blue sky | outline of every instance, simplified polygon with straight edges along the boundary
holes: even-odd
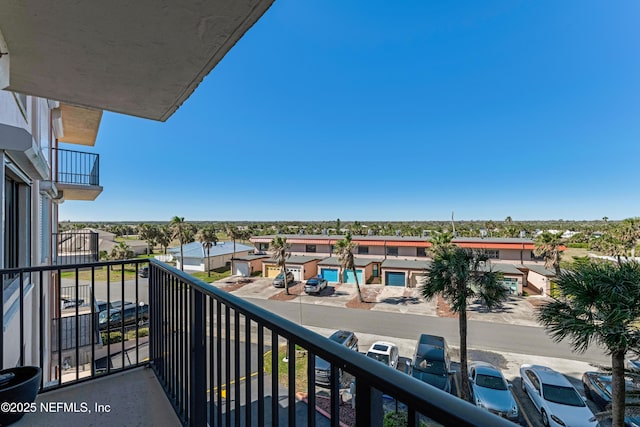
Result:
[[[85,221],[112,220],[169,220],[174,214],[190,220],[446,220],[454,210],[457,219],[599,219],[605,216],[616,219],[640,215],[638,191],[640,147],[640,1],[605,2],[592,0],[559,1],[405,1],[390,7],[390,2],[327,0],[305,1],[279,0],[235,46],[180,109],[165,123],[105,112],[94,150],[101,154],[100,177],[104,190],[95,202],[63,202],[59,220]]]

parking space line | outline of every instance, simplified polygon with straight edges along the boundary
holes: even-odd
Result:
[[[524,412],[524,408],[519,399],[517,396],[517,394],[513,389],[511,392],[516,402],[520,409],[519,412],[522,413],[526,423],[527,423],[528,427],[533,427],[533,425],[529,419],[525,411]],[[513,387],[515,388],[515,384]]]

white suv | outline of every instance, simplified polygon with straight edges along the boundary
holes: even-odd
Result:
[[[399,355],[398,347],[394,344],[388,342],[378,341],[373,343],[369,349],[366,354],[369,357],[379,361],[393,368],[397,368],[398,363]]]
[[[592,412],[586,405],[584,399],[564,376],[551,368],[535,365],[524,364],[519,368],[522,382],[522,389],[530,398],[542,417],[542,421],[545,426],[562,427],[568,426],[575,427],[592,427],[597,425]]]

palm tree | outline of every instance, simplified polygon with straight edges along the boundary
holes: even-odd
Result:
[[[186,223],[183,217],[174,216],[170,222],[170,228],[172,231],[172,238],[178,240],[180,245],[180,264],[181,270],[184,270],[184,264],[183,247],[184,243],[190,241],[194,235],[193,228],[190,224]]]
[[[467,309],[469,302],[478,299],[490,310],[501,306],[502,302],[506,300],[510,290],[500,283],[501,274],[492,270],[489,261],[488,257],[485,253],[455,246],[444,245],[435,248],[435,255],[425,284],[421,289],[422,296],[429,301],[439,294],[451,305],[451,310],[459,316],[461,390],[463,399],[469,400],[469,382],[467,372]]]
[[[359,281],[354,262],[353,250],[357,247],[356,243],[352,241],[351,234],[348,232],[344,239],[337,241],[334,248],[334,253],[339,257],[343,275],[349,270],[353,270],[355,278],[358,297],[359,302],[364,302],[359,284]]]
[[[285,294],[289,295],[289,285],[287,280],[286,267],[286,261],[291,255],[288,251],[288,246],[286,238],[279,236],[275,236],[270,243],[270,249],[273,253],[272,257],[277,264],[281,269],[281,274],[283,274],[285,291]]]
[[[542,256],[544,259],[545,265],[544,263],[545,268],[554,270],[558,277],[560,273],[561,245],[561,239],[559,235],[545,231],[535,239],[535,243],[534,254],[537,256]]]
[[[167,225],[163,225],[157,228],[157,234],[156,239],[158,243],[163,249],[164,254],[166,255],[168,246],[171,244],[172,237],[171,236],[171,230]]]
[[[640,335],[635,324],[640,317],[640,264],[634,261],[622,263],[602,262],[574,263],[574,271],[563,271],[556,281],[559,296],[541,308],[538,314],[538,319],[554,339],[558,342],[568,338],[574,351],[582,353],[593,343],[603,346],[611,357],[612,369],[612,415],[613,427],[620,427],[624,426],[625,396],[624,359],[628,351],[640,351]]]
[[[154,225],[144,224],[144,223],[139,225],[138,230],[138,234],[140,239],[146,241],[148,246],[147,252],[150,256],[153,252],[153,247],[155,243],[158,236],[158,227]]]
[[[619,241],[623,244],[625,251],[625,256],[630,255],[635,259],[635,248],[637,240],[640,238],[640,218],[628,218],[623,220],[615,234]]]
[[[432,253],[436,248],[444,246],[450,246],[453,238],[453,235],[447,231],[443,231],[443,232],[435,234],[430,240],[432,245],[431,249]]]
[[[207,260],[207,269],[208,277],[210,277],[210,251],[211,247],[217,245],[218,239],[216,235],[215,230],[213,226],[206,226],[198,232],[197,237],[198,241],[201,242],[203,248],[206,252]]]

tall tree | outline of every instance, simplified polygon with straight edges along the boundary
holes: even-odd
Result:
[[[339,218],[337,218],[336,223],[336,233],[334,234],[341,234],[341,222]]]
[[[622,244],[625,251],[625,256],[635,257],[635,249],[637,241],[640,237],[640,218],[627,218],[621,222],[615,233],[615,235]]]
[[[113,247],[110,255],[110,259],[115,260],[123,260],[131,258],[135,255],[134,254],[130,247],[124,242],[122,241]]]
[[[560,248],[562,246],[560,235],[546,231],[536,237],[535,241],[534,254],[537,256],[541,256],[544,258],[545,268],[554,270],[558,277],[560,273],[560,262],[562,254]]]
[[[162,225],[157,228],[157,234],[156,239],[158,243],[163,249],[163,252],[166,256],[168,246],[171,244],[172,238],[172,233],[170,229],[167,225]]]
[[[180,264],[181,270],[184,270],[184,263],[183,246],[185,242],[189,242],[193,237],[194,232],[193,228],[190,224],[186,223],[183,217],[174,216],[170,222],[170,228],[172,231],[172,238],[178,240],[180,247]]]
[[[640,333],[637,328],[637,322],[640,317],[640,265],[636,262],[615,263],[590,261],[592,262],[574,264],[574,271],[563,271],[556,280],[559,296],[541,308],[538,314],[539,321],[556,341],[569,340],[574,351],[582,353],[588,349],[592,343],[604,347],[611,357],[612,369],[612,427],[624,427],[625,389],[624,364],[625,356],[629,351],[640,352]]]
[[[355,265],[353,252],[358,245],[352,241],[351,233],[347,233],[344,239],[337,241],[334,248],[334,252],[338,257],[341,265],[342,275],[346,275],[346,271],[350,270],[354,272],[357,292],[359,302],[364,302],[359,284],[359,281]]]
[[[206,253],[207,261],[207,269],[208,277],[211,277],[210,270],[210,251],[211,247],[217,245],[218,239],[215,230],[213,226],[205,226],[198,232],[196,237],[201,244]],[[233,275],[233,269],[232,272]]]
[[[439,295],[449,303],[453,312],[458,314],[459,319],[461,390],[463,399],[469,400],[469,382],[467,374],[467,308],[470,302],[478,299],[490,310],[501,306],[508,297],[510,290],[500,283],[501,274],[492,270],[488,257],[485,253],[455,246],[445,245],[436,247],[433,261],[425,284],[421,289],[422,296],[429,301]]]
[[[437,247],[447,246],[451,246],[453,237],[451,233],[447,231],[444,231],[439,233],[434,234],[430,239],[432,246],[432,253]]]
[[[147,251],[148,255],[153,254],[153,246],[155,245],[158,234],[158,226],[143,223],[138,226],[138,234],[140,239],[146,241],[148,246],[148,250]]]
[[[277,265],[281,268],[281,274],[283,274],[285,294],[289,295],[289,286],[287,278],[286,261],[291,255],[288,251],[288,246],[286,238],[279,236],[275,236],[270,243],[270,250],[273,254],[272,256]]]

